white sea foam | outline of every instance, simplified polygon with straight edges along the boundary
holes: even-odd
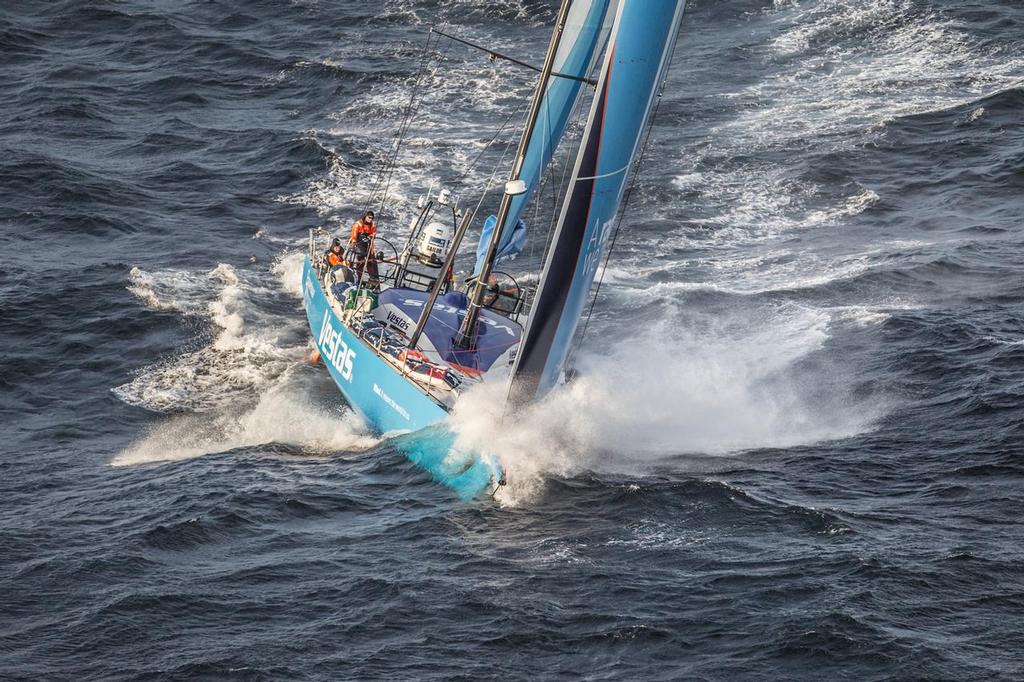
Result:
[[[908,0],[825,0],[814,4],[788,6],[777,11],[778,19],[790,24],[773,42],[772,48],[781,68],[771,77],[751,87],[746,94],[774,105],[751,112],[733,123],[735,129],[750,123],[780,142],[795,136],[818,138],[827,132],[861,130],[898,116],[949,108],[1020,83],[1023,58],[1008,59],[999,49],[980,45],[975,38],[961,31],[953,19]],[[762,126],[757,119],[771,112],[776,125]]]
[[[188,317],[207,321],[210,337],[207,343],[160,360],[138,372],[132,380],[114,389],[114,394],[128,403],[156,411],[209,410],[244,399],[252,399],[288,368],[303,360],[308,352],[302,317],[268,313],[262,300],[283,295],[281,289],[267,285],[268,278],[259,273],[242,271],[223,263],[206,272],[191,272],[171,269],[149,272],[133,267],[128,288],[149,307],[179,311]],[[294,296],[294,285],[287,284],[295,267],[293,258],[284,257],[274,265],[282,287]]]
[[[985,113],[985,107],[977,107],[971,111],[965,119],[963,123],[972,123],[977,120],[981,118]]]
[[[277,276],[284,291],[298,298],[302,298],[302,275],[304,263],[304,254],[300,252],[286,252],[275,260],[272,269]]]
[[[365,449],[378,442],[349,410],[310,404],[299,370],[304,364],[308,348],[303,316],[268,314],[266,303],[287,294],[289,299],[300,295],[301,253],[285,253],[272,264],[278,287],[261,272],[243,272],[223,262],[206,273],[175,270],[148,272],[133,267],[128,288],[150,307],[180,311],[188,316],[204,318],[209,321],[212,338],[207,344],[144,367],[133,380],[113,390],[125,402],[159,412],[172,413],[114,458],[113,465],[125,465],[182,459],[273,442],[300,446],[312,452]]]
[[[180,414],[160,422],[115,457],[112,464],[119,466],[188,459],[209,454],[225,452],[233,449],[275,443],[299,446],[312,453],[324,453],[342,450],[365,450],[379,441],[368,434],[360,420],[348,410],[332,412],[311,404],[295,390],[287,390],[280,381],[275,387],[262,394],[256,404],[240,410],[225,409],[203,414]]]
[[[834,315],[834,319],[853,323],[855,325],[863,327],[880,324],[885,322],[891,317],[892,313],[890,309],[882,309],[865,306],[838,306],[827,309]]]
[[[580,378],[558,389],[541,403],[501,420],[502,386],[482,386],[464,395],[451,419],[461,447],[494,454],[508,470],[510,485],[498,492],[503,502],[515,504],[534,498],[546,475],[571,475],[587,469],[634,472],[667,457],[683,455],[724,455],[754,448],[788,447],[846,437],[864,431],[885,411],[881,404],[868,406],[855,402],[842,378],[804,375],[797,367],[802,359],[822,349],[829,337],[830,314],[789,305],[753,327],[744,322],[705,319],[701,327],[666,321],[627,342],[612,344],[600,354],[591,349],[580,357]]]
[[[166,270],[155,274],[134,266],[129,273],[128,291],[137,297],[148,307],[155,310],[174,310],[188,314],[198,313],[202,306],[203,292],[207,279],[204,275],[180,270]]]
[[[1018,339],[1008,339],[990,335],[981,337],[988,341],[998,345],[1011,346],[1024,346],[1024,338]]]
[[[953,18],[909,0],[824,0],[815,3],[777,2],[763,15],[776,29],[776,37],[763,48],[768,67],[756,82],[706,96],[728,98],[738,113],[709,132],[700,155],[682,149],[674,185],[681,191],[699,193],[696,201],[712,231],[701,233],[700,245],[728,247],[770,243],[798,231],[843,224],[881,201],[876,189],[856,186],[840,198],[833,198],[834,188],[794,179],[791,168],[769,160],[777,150],[807,150],[809,156],[859,148],[884,134],[888,123],[902,117],[961,106],[991,94],[1023,83],[1024,57],[1007,55],[1004,47],[987,45],[962,31]],[[744,162],[705,164],[704,159],[745,158]],[[980,106],[964,118],[968,124],[984,114]]]
[[[663,263],[643,269],[623,270],[609,269],[604,281],[618,286],[614,291],[614,296],[627,298],[633,305],[642,305],[661,299],[674,300],[681,291],[716,291],[743,296],[818,288],[831,283],[850,279],[867,272],[885,256],[881,248],[873,248],[860,253],[831,258],[824,258],[810,251],[790,251],[780,248],[756,255],[751,255],[744,252],[723,252],[709,258],[675,263]]]

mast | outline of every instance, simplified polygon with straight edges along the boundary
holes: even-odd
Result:
[[[483,266],[477,276],[470,298],[468,309],[454,340],[456,347],[469,348],[475,344],[476,328],[480,314],[488,280],[490,276],[499,242],[507,222],[513,198],[527,191],[520,177],[528,146],[538,119],[544,94],[553,69],[554,61],[565,26],[566,20],[572,0],[564,0],[558,15],[555,28],[534,94],[526,126],[522,135],[512,169],[501,200],[495,226],[483,262]]]

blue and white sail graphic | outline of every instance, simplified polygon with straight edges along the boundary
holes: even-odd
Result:
[[[552,242],[510,380],[512,400],[523,401],[542,397],[558,382],[624,192],[626,181],[674,47],[686,0],[621,0],[611,33],[608,49],[572,178]]]
[[[512,199],[508,216],[497,249],[497,254],[515,255],[515,240],[525,243],[525,223],[521,233],[518,229],[522,211],[552,158],[555,149],[563,136],[585,80],[592,69],[607,35],[608,8],[614,0],[575,0],[569,9],[563,34],[553,61],[553,72],[558,73],[550,78],[540,105],[537,124],[527,145],[519,179],[523,180],[527,188],[527,192]],[[474,274],[481,272],[492,230],[482,234]]]

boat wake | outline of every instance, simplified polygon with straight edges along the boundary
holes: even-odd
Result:
[[[128,289],[152,310],[177,311],[201,329],[200,346],[141,369],[133,380],[114,389],[114,394],[128,404],[170,415],[117,455],[111,463],[117,466],[180,460],[270,443],[294,445],[311,454],[368,449],[379,442],[341,402],[329,405],[309,397],[318,373],[303,361],[308,352],[308,333],[293,312],[295,298],[301,297],[301,254],[284,254],[271,267],[272,277],[222,264],[205,273],[176,270],[150,272],[133,268]]]
[[[312,404],[302,397],[300,387],[282,382],[260,396],[256,404],[240,410],[225,409],[202,413],[179,414],[157,424],[147,433],[116,456],[112,462],[113,466],[121,466],[181,460],[273,443],[300,447],[305,454],[317,455],[345,451],[364,451],[380,441],[368,433],[358,418],[349,409],[341,408],[333,411]]]

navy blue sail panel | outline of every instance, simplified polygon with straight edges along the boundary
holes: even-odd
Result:
[[[516,226],[520,224],[520,217],[533,190],[537,185],[567,127],[583,85],[582,81],[553,76],[549,81],[540,104],[536,126],[527,144],[519,177],[526,184],[527,192],[512,199],[505,226]],[[568,11],[564,31],[553,61],[553,72],[585,79],[595,64],[607,33],[606,19],[611,0],[575,0]],[[519,253],[514,240],[519,239],[519,250],[526,237],[524,223],[523,232],[502,226],[498,254]],[[487,231],[481,238],[474,274],[481,272],[483,258],[491,232]]]
[[[423,334],[438,352],[440,359],[474,371],[487,372],[498,358],[521,340],[522,330],[520,325],[499,314],[486,310],[481,314],[477,347],[471,350],[455,348],[452,340],[459,327],[466,312],[468,298],[465,293],[454,291],[438,298],[425,326]],[[393,306],[409,320],[398,319],[399,329],[404,324],[411,328],[419,318],[430,295],[426,292],[397,288],[382,291],[377,302],[386,315],[387,306]],[[428,354],[429,359],[434,360],[438,358]]]
[[[607,53],[576,164],[530,314],[530,319],[510,378],[513,401],[538,400],[556,384],[563,371],[578,324],[623,194],[628,174],[668,64],[685,5],[685,0],[621,0],[612,30]]]

